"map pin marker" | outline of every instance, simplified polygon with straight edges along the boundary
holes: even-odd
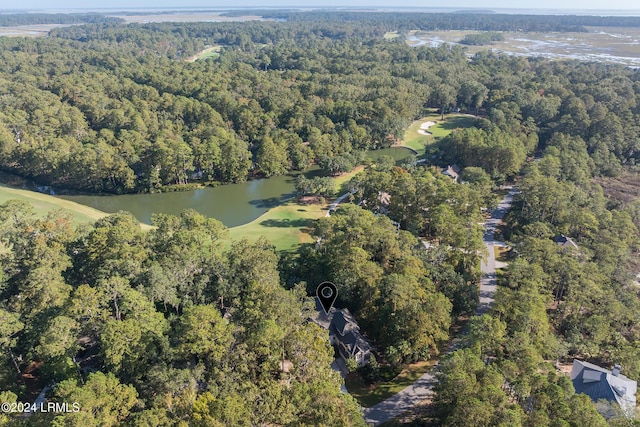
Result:
[[[338,294],[336,286],[330,282],[322,282],[317,288],[316,293],[318,298],[321,303],[324,310],[326,314],[328,314],[336,299]]]

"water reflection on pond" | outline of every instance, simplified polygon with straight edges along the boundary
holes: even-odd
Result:
[[[281,204],[295,194],[295,175],[286,175],[234,184],[223,185],[213,188],[203,188],[192,191],[150,194],[62,196],[60,197],[110,213],[122,210],[131,212],[139,221],[150,224],[152,213],[162,213],[177,215],[185,209],[192,208],[204,215],[218,219],[228,227],[238,226],[254,220],[272,208]],[[390,148],[369,153],[368,157],[378,157],[382,155],[390,155],[399,162],[412,154],[407,148]],[[319,170],[315,167],[304,172],[306,177],[318,176]]]

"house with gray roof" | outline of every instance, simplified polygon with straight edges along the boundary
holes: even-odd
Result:
[[[360,367],[366,365],[369,361],[371,353],[372,347],[365,337],[361,334],[360,329],[355,319],[351,314],[348,309],[339,309],[334,315],[329,329],[330,341],[333,345],[337,347],[338,351],[344,360],[354,359]]]
[[[630,379],[620,373],[621,369],[619,364],[611,371],[590,363],[577,360],[574,360],[571,373],[571,377],[576,393],[582,393],[588,395],[593,402],[603,399],[613,403],[617,403],[630,418],[635,415],[636,401],[637,382]]]
[[[348,309],[337,309],[332,307],[327,314],[325,313],[317,297],[315,297],[316,311],[315,316],[309,319],[321,327],[328,330],[330,344],[336,348],[340,356],[345,362],[349,359],[353,359],[357,362],[358,366],[363,366],[367,364],[370,358],[372,347],[368,341],[362,334],[356,320]]]
[[[563,234],[558,234],[554,239],[554,243],[557,243],[556,244],[564,249],[579,249],[578,245],[569,237],[568,237]]]
[[[459,175],[461,171],[460,167],[456,165],[450,165],[446,168],[443,168],[442,171],[443,174],[450,177],[455,181],[457,181],[459,177]]]

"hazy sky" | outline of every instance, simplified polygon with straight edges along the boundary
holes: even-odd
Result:
[[[216,8],[251,7],[275,7],[282,6],[286,7],[295,6],[302,7],[323,6],[332,7],[336,6],[345,7],[353,6],[360,7],[445,7],[450,8],[461,7],[484,8],[560,9],[583,10],[593,9],[597,10],[628,9],[639,9],[640,5],[637,0],[525,0],[518,1],[508,0],[485,0],[481,2],[474,0],[452,0],[445,2],[434,0],[268,0],[22,0],[16,1],[0,0],[0,9],[27,9],[31,8],[46,9],[148,7],[154,8],[167,7],[207,7]]]

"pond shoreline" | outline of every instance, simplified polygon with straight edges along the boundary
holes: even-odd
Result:
[[[26,188],[37,193],[52,194],[58,199],[70,201],[93,208],[106,214],[122,211],[129,211],[142,223],[151,224],[151,214],[160,213],[178,216],[183,210],[191,208],[205,216],[219,220],[229,229],[250,223],[275,208],[290,203],[295,194],[295,179],[301,172],[309,178],[323,175],[316,165],[305,171],[267,178],[254,177],[246,182],[206,186],[202,185],[187,191],[175,191],[152,193],[113,194],[109,193],[91,193],[57,188],[38,184],[12,174],[0,175],[0,182],[14,183],[14,187]],[[374,161],[383,156],[392,156],[398,166],[409,157],[420,157],[424,148],[424,142],[416,146],[408,146],[405,134],[405,140],[389,148],[367,151],[367,158]],[[461,119],[454,114],[429,130],[436,129],[440,133],[450,131],[438,128],[452,120]],[[432,120],[432,115],[428,115],[416,123]],[[434,138],[421,135],[424,138]]]

